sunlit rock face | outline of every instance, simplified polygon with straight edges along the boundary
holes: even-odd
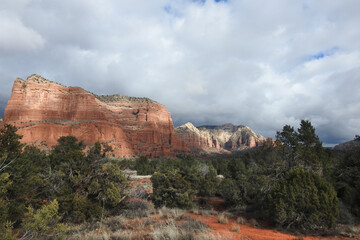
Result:
[[[240,125],[241,126],[236,126],[231,124],[227,124],[218,126],[202,126],[197,128],[190,122],[176,128],[175,131],[179,138],[185,142],[190,149],[194,150],[198,150],[208,152],[230,153],[232,151],[244,150],[245,149],[252,148],[263,145],[267,140],[267,139],[259,134],[257,134],[248,127]]]
[[[18,134],[23,135],[22,142],[30,144],[44,144],[51,146],[56,144],[59,137],[72,135],[83,141],[88,146],[98,141],[107,143],[114,149],[113,154],[117,156],[173,156],[190,150],[175,134],[171,115],[164,106],[147,98],[134,98],[121,95],[103,96],[97,96],[78,87],[67,87],[47,80],[37,75],[31,75],[26,81],[18,78],[14,83],[10,99],[5,110],[3,124],[12,124],[18,127]]]

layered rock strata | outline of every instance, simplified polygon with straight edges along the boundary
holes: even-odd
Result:
[[[76,137],[87,145],[91,145],[98,141],[107,143],[114,148],[113,154],[117,156],[172,156],[189,150],[185,144],[175,134],[171,115],[164,106],[147,98],[137,98],[120,95],[104,96],[97,96],[79,87],[67,87],[47,80],[37,75],[32,75],[25,81],[19,78],[15,80],[10,99],[5,110],[3,124],[12,124],[18,127],[18,134],[23,135],[22,142],[30,144],[37,144],[44,143],[49,146],[56,145],[59,137],[71,135]]]
[[[267,140],[267,139],[259,134],[257,134],[248,127],[240,125],[241,126],[236,126],[231,124],[227,124],[219,126],[206,126],[196,127],[191,123],[189,122],[185,124],[176,128],[175,131],[179,138],[185,142],[190,149],[195,150],[209,152],[229,153],[232,151],[236,151],[243,150],[248,148],[252,148],[263,145]]]

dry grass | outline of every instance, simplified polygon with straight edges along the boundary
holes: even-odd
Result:
[[[130,240],[134,239],[133,237],[133,233],[130,231],[115,231],[117,232],[113,232],[110,236],[110,239],[113,240]]]
[[[134,198],[127,201],[125,203],[126,210],[124,210],[124,215],[128,218],[129,218],[133,219],[146,217],[154,213],[155,213],[155,208],[152,202],[150,202],[150,201],[138,198]]]
[[[229,239],[223,239],[221,235],[218,233],[217,232],[216,237],[214,234],[210,234],[203,236],[197,236],[193,239],[198,240],[231,240]]]
[[[218,212],[212,209],[208,210],[201,210],[200,209],[199,214],[205,216],[213,215],[217,215],[218,213]]]
[[[123,211],[122,215],[106,218],[101,224],[98,222],[91,224],[86,224],[75,226],[72,230],[67,239],[74,240],[78,240],[82,239],[87,240],[104,240],[153,239],[155,240],[160,239],[188,240],[187,239],[201,240],[212,239],[204,236],[208,234],[208,225],[185,214],[184,210],[163,208],[153,212],[151,205],[150,206],[144,202],[133,201],[125,205],[129,208]],[[134,213],[130,213],[130,211],[134,211]],[[136,206],[140,208],[135,209]]]
[[[156,226],[153,231],[150,235],[154,240],[176,239],[180,239],[180,236],[181,234],[179,230],[175,225],[173,221],[170,221],[160,225]]]
[[[170,209],[166,207],[162,207],[157,211],[161,218],[165,219],[169,219],[178,218],[184,215],[184,210],[178,209]]]
[[[236,223],[241,224],[243,225],[247,223],[247,220],[244,218],[240,216],[241,217],[237,217],[236,222]]]
[[[338,224],[336,227],[335,231],[339,234],[343,236],[349,237],[351,238],[360,239],[360,226],[352,225],[353,224],[349,225],[343,224]]]
[[[236,224],[233,224],[232,227],[232,231],[234,232],[238,232],[239,234],[240,230],[240,226]]]
[[[93,230],[88,232],[82,233],[80,233],[74,234],[67,238],[69,240],[99,240],[110,239],[109,235],[108,233],[101,230]]]
[[[198,208],[194,208],[190,210],[190,212],[195,214],[199,214],[199,209]]]
[[[218,220],[217,218],[218,223],[225,224],[229,223],[228,222],[228,218],[223,214],[221,214],[218,216]]]
[[[126,227],[125,224],[128,219],[125,217],[121,215],[118,216],[110,217],[104,220],[104,225],[111,229],[113,232],[118,230],[119,229],[124,229]]]
[[[179,225],[179,228],[183,229],[183,230],[188,232],[189,233],[204,233],[208,231],[209,226],[201,221],[191,218],[189,218],[186,222]]]
[[[195,233],[207,233],[208,231],[208,226],[202,222],[191,218],[187,221],[186,222],[179,225],[176,225],[174,220],[167,220],[165,223],[159,224],[154,228],[152,233],[150,234],[151,238],[151,239],[158,240],[165,240],[169,239],[180,240],[196,239],[200,240],[205,239],[200,236],[195,235]]]

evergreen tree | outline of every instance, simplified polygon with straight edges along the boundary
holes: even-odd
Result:
[[[157,172],[151,176],[151,180],[153,185],[153,189],[152,200],[155,206],[158,207],[165,206],[173,208],[189,208],[192,206],[192,202],[195,192],[191,188],[190,183],[185,180],[178,170],[168,170],[164,173]]]
[[[58,140],[59,144],[55,146],[50,158],[53,173],[51,181],[53,185],[51,190],[53,191],[60,204],[60,211],[69,221],[78,222],[100,218],[106,210],[112,209],[118,205],[123,198],[127,184],[123,175],[118,165],[107,162],[103,152],[108,149],[97,142],[85,156],[83,150],[83,144],[74,137],[69,137],[63,137]]]
[[[21,152],[22,145],[19,140],[23,137],[17,134],[16,133],[17,129],[14,125],[5,124],[0,130],[0,173],[4,171],[9,166],[18,158]]]
[[[279,130],[276,135],[276,138],[278,142],[277,144],[278,148],[282,149],[280,151],[282,154],[283,159],[288,163],[288,168],[290,168],[296,165],[295,161],[297,157],[297,151],[299,144],[299,137],[297,131],[296,133],[293,127],[289,125],[285,125],[280,133]]]
[[[337,206],[338,200],[334,189],[331,184],[327,182],[316,173],[307,171],[302,168],[295,168],[286,173],[285,177],[276,183],[273,187],[267,199],[266,210],[269,212],[268,217],[273,220],[273,222],[281,226],[288,227],[292,227],[305,230],[312,230],[332,227],[334,224],[338,215],[338,210]]]
[[[355,214],[356,216],[360,217],[360,147],[356,147],[348,151],[342,156],[342,155],[338,158],[338,162],[335,168],[333,176],[335,188],[336,188],[338,195],[342,202],[347,206],[351,213]]]

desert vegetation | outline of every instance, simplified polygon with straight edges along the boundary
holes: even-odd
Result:
[[[16,128],[10,125],[6,125],[1,131],[0,139],[1,151],[1,161],[0,180],[1,184],[0,199],[0,211],[1,239],[8,239],[13,226],[16,230],[13,236],[17,236],[22,239],[45,238],[52,236],[62,238],[67,230],[67,223],[78,223],[100,219],[116,211],[119,203],[125,195],[127,187],[126,180],[119,167],[115,164],[108,162],[105,156],[109,148],[96,143],[85,155],[82,148],[86,147],[74,137],[61,137],[52,151],[48,154],[32,146],[27,146],[22,150],[22,146],[19,141],[21,137],[16,134]]]
[[[61,137],[51,151],[45,152],[33,146],[25,146],[20,143],[21,136],[17,135],[15,126],[5,125],[0,132],[0,239],[222,239],[208,223],[229,226],[229,230],[238,236],[245,233],[248,228],[272,227],[283,231],[306,234],[324,234],[358,236],[359,230],[357,226],[360,215],[360,149],[356,147],[343,152],[334,152],[323,147],[310,122],[302,120],[298,130],[286,124],[277,134],[275,142],[237,155],[197,157],[189,156],[180,156],[176,158],[154,158],[140,157],[136,159],[117,159],[106,157],[112,148],[104,144],[97,143],[86,151],[85,146],[74,137]],[[138,174],[151,176],[152,189],[141,189],[141,184],[137,187],[124,175],[125,169],[137,170]],[[215,205],[214,199],[220,199]]]

